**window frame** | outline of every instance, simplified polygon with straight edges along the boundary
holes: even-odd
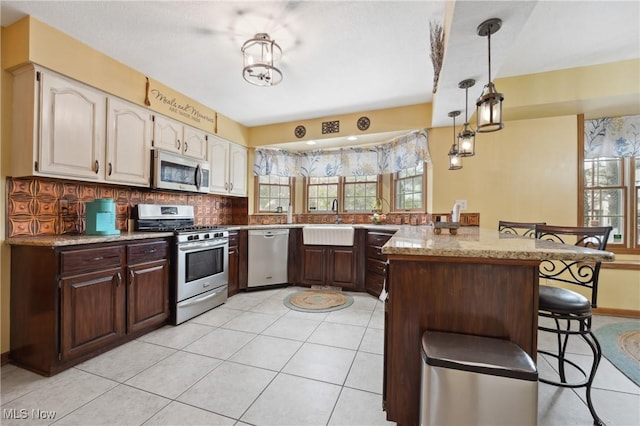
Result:
[[[366,214],[372,212],[369,210],[345,210],[345,185],[354,185],[358,183],[346,183],[345,177],[340,176],[336,176],[338,179],[337,186],[338,213],[330,211],[332,210],[313,211],[309,210],[309,192],[310,180],[307,176],[303,178],[303,193],[304,205],[303,209],[306,214]],[[376,198],[382,198],[382,175],[376,175]],[[366,182],[370,183],[371,181]]]
[[[584,115],[580,114],[578,118],[578,201],[577,212],[578,224],[585,224],[584,210],[585,200],[585,193],[590,190],[623,189],[622,201],[624,205],[623,214],[623,235],[624,243],[617,243],[610,241],[607,246],[607,250],[620,254],[640,254],[640,237],[638,199],[640,188],[640,182],[636,183],[638,178],[636,174],[636,163],[640,161],[640,156],[634,157],[620,157],[621,184],[616,186],[594,187],[587,187],[584,176],[585,172],[584,140]]]
[[[421,207],[412,209],[400,209],[397,205],[397,192],[398,172],[392,173],[391,176],[390,194],[391,202],[391,207],[392,212],[399,213],[415,212],[416,213],[426,213],[426,201],[427,193],[426,195],[427,181],[427,163],[423,161],[422,169],[423,167],[422,176],[422,203]],[[407,179],[405,178],[399,178],[402,179]]]
[[[284,186],[289,186],[289,197],[292,208],[293,209],[295,205],[295,177],[288,177],[289,181],[289,185],[273,184],[260,184],[260,176],[254,176],[254,214],[271,215],[278,214],[287,214],[286,206],[282,206],[284,210],[280,213],[276,211],[266,210],[261,210],[260,205],[260,185],[277,186],[279,187]]]

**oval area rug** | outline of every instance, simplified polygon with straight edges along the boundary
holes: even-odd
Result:
[[[594,333],[598,339],[601,346],[603,355],[619,370],[630,379],[640,386],[640,323],[634,321],[632,322],[614,323],[603,326],[595,330]]]
[[[288,308],[298,311],[307,312],[329,312],[346,308],[352,305],[354,301],[352,296],[336,291],[306,290],[290,294],[283,301]]]

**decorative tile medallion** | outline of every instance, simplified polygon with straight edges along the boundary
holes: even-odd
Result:
[[[368,117],[364,116],[362,117],[360,117],[357,121],[357,126],[359,130],[363,131],[367,130],[370,126],[370,120]]]
[[[300,125],[296,127],[294,133],[297,138],[301,138],[305,136],[306,134],[306,129],[304,126]]]
[[[322,122],[322,134],[339,133],[340,131],[340,124],[339,120],[334,121]]]

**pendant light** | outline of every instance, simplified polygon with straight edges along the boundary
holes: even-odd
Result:
[[[283,77],[282,72],[276,66],[275,61],[281,59],[282,51],[278,44],[265,33],[259,33],[244,43],[241,49],[243,56],[243,78],[248,82],[254,85],[261,86],[274,86],[281,82]]]
[[[502,21],[498,18],[493,18],[485,21],[477,27],[477,35],[488,38],[488,84],[484,86],[484,90],[482,94],[478,99],[476,103],[477,107],[476,115],[477,121],[476,131],[480,133],[498,131],[504,127],[502,120],[502,102],[505,98],[502,94],[497,92],[495,87],[491,79],[491,35],[500,29]]]
[[[464,157],[475,156],[475,132],[470,129],[468,121],[468,89],[474,86],[476,80],[472,79],[467,79],[459,82],[459,88],[465,89],[465,121],[463,129],[458,135],[458,140],[459,156]]]
[[[462,158],[459,154],[459,148],[457,144],[455,124],[455,117],[459,116],[461,111],[453,111],[448,113],[448,116],[453,118],[453,143],[450,149],[448,154],[449,158],[449,170],[458,170],[462,168]]]

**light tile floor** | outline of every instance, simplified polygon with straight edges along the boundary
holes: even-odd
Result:
[[[105,424],[148,425],[376,425],[388,424],[381,409],[383,342],[383,305],[374,297],[360,293],[351,293],[356,301],[350,308],[330,313],[303,313],[290,310],[281,302],[286,295],[300,289],[292,287],[239,294],[230,298],[226,304],[176,327],[167,326],[50,378],[45,378],[11,365],[2,367],[1,385],[2,425],[50,424],[81,425]],[[640,389],[603,358],[594,386],[593,396],[596,408],[608,425],[640,425]],[[539,425],[591,425],[591,419],[584,401],[584,392],[539,384]],[[596,317],[596,325],[624,321],[620,318]],[[588,363],[584,347],[578,345],[570,349]],[[552,370],[546,360],[539,360],[541,374]],[[541,336],[540,346],[548,345],[551,341]],[[11,413],[28,420],[9,419]],[[50,412],[55,412],[55,418],[47,418]]]

